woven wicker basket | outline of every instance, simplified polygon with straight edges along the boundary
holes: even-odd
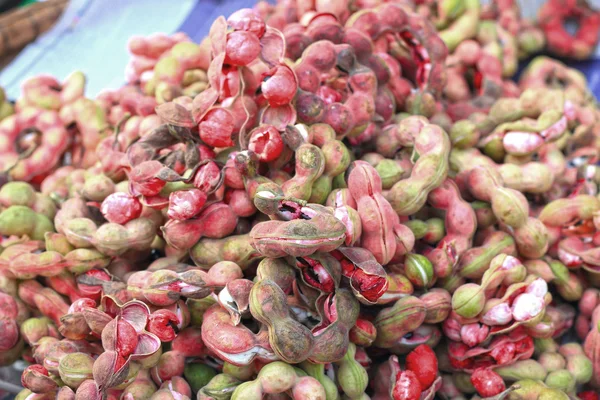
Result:
[[[68,3],[68,0],[47,0],[0,14],[0,66],[4,66],[24,47],[33,41],[40,35],[52,27],[64,10]]]

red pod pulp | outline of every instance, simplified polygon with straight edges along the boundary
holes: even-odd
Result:
[[[415,373],[411,371],[399,371],[396,376],[396,380],[392,390],[392,396],[393,400],[419,400],[422,392],[421,386],[419,381]]]
[[[499,394],[506,389],[503,379],[496,373],[490,369],[486,368],[477,368],[471,376],[471,382],[481,397],[491,397]]]
[[[281,154],[283,150],[283,141],[279,132],[273,125],[261,125],[253,130],[250,134],[250,137],[248,145],[248,149],[256,153],[261,161],[266,162],[270,162],[276,160]]]
[[[438,360],[433,350],[427,345],[424,344],[419,346],[409,353],[406,360],[406,366],[407,370],[413,371],[417,377],[423,390],[430,387],[437,377],[438,371]]]

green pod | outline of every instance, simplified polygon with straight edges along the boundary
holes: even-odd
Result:
[[[192,326],[201,327],[203,319],[203,315],[206,310],[211,306],[217,302],[212,296],[208,296],[201,299],[187,299],[186,303],[190,312],[190,323]]]
[[[460,149],[466,149],[471,148],[475,146],[479,140],[480,135],[478,130],[476,124],[469,120],[462,120],[455,122],[450,131],[449,137],[453,147]]]
[[[485,292],[479,285],[472,283],[461,285],[453,294],[452,299],[452,308],[456,313],[465,318],[474,318],[482,312],[484,308],[486,299],[485,296]]]
[[[410,117],[398,123],[398,137],[402,136],[403,142],[402,144],[413,148],[412,160],[414,165],[409,177],[394,184],[386,197],[396,212],[400,215],[413,215],[423,207],[430,192],[441,184],[447,176],[449,168],[449,156],[451,148],[451,144],[447,134],[440,127],[430,124],[423,117]]]
[[[232,236],[221,239],[214,239],[202,238],[190,251],[190,255],[195,264],[199,267],[208,270],[211,266],[220,261],[231,261],[237,263],[243,271],[250,266],[252,262],[262,257],[251,245],[249,234]]]
[[[16,236],[31,235],[35,228],[38,222],[37,215],[30,207],[19,205],[9,207],[0,213],[0,235],[7,236],[15,235]]]
[[[558,292],[563,299],[570,302],[578,301],[582,297],[584,288],[583,289],[583,284],[579,276],[573,273],[569,273],[569,278],[566,282],[555,285]]]
[[[515,190],[502,187],[494,187],[491,197],[491,203],[492,209],[497,218],[505,224],[514,228],[517,228],[523,225],[527,218],[529,213],[529,206],[527,200],[523,194]]]
[[[64,235],[61,233],[47,232],[44,236],[44,241],[46,245],[46,251],[55,251],[60,254],[65,255],[74,249],[74,248]]]
[[[80,249],[76,249],[66,254],[65,259],[67,262],[69,271],[76,275],[84,273],[92,269],[99,268],[105,268],[110,264],[111,258],[93,249],[86,249],[82,248]]]
[[[440,32],[439,35],[451,52],[463,41],[474,37],[476,36],[480,18],[480,5],[478,0],[465,0],[464,5],[465,9],[448,28]]]
[[[34,240],[44,240],[46,232],[54,232],[54,224],[49,218],[42,214],[35,214],[35,224],[33,229],[30,234],[30,238]]]
[[[30,398],[30,397],[34,395],[35,394],[28,389],[23,389],[15,396],[15,400],[26,400]]]
[[[569,271],[567,267],[561,262],[556,260],[550,259],[552,260],[548,260],[548,265],[554,275],[553,283],[561,285],[566,283],[569,279]]]
[[[572,375],[575,378],[576,384],[586,384],[591,380],[594,370],[592,362],[585,354],[578,354],[567,357],[567,364],[566,368]]]
[[[560,390],[567,393],[572,392],[575,388],[576,382],[575,378],[569,371],[565,369],[560,370],[552,371],[547,376],[544,382],[547,386],[551,388]]]
[[[542,257],[547,251],[549,244],[549,237],[547,228],[541,221],[530,216],[523,225],[515,229],[513,235],[519,254],[525,258],[534,259]]]
[[[521,379],[543,380],[546,378],[547,374],[546,368],[538,361],[531,359],[529,360],[520,360],[510,365],[497,368],[494,371],[500,375],[504,380],[511,381],[517,381]]]
[[[241,382],[237,379],[225,373],[223,373],[215,376],[203,387],[198,391],[197,400],[229,400],[237,387]]]
[[[49,196],[40,193],[36,193],[36,199],[34,204],[32,208],[38,213],[43,215],[47,217],[48,219],[53,220],[57,212],[56,204],[53,199]]]
[[[540,381],[528,379],[522,379],[515,382],[515,386],[518,386],[518,388],[508,395],[508,400],[537,400],[541,392],[546,388],[544,384]]]
[[[103,174],[99,174],[87,178],[83,186],[82,191],[83,196],[91,201],[101,202],[107,197],[115,191],[115,185],[113,181],[107,176]]]
[[[534,338],[534,344],[535,354],[540,355],[545,352],[556,353],[559,349],[559,345],[551,338]]]
[[[386,190],[390,189],[394,184],[401,180],[406,171],[394,160],[390,159],[382,159],[375,167],[375,169],[379,175],[381,179],[383,189]]]
[[[123,391],[123,395],[134,400],[141,400],[148,399],[157,391],[157,387],[151,380],[147,379],[136,379],[128,385]]]
[[[344,189],[348,187],[347,184],[345,177],[345,174],[340,174],[336,176],[335,176],[332,181],[332,188],[335,189]]]
[[[12,115],[16,112],[15,111],[14,107],[10,102],[4,101],[4,102],[0,104],[0,121],[11,115]]]
[[[96,234],[97,228],[96,224],[90,218],[74,218],[67,221],[64,227],[65,235],[70,243],[77,248],[88,248],[92,247],[92,237]]]
[[[58,369],[61,379],[65,384],[73,389],[77,389],[81,383],[87,379],[93,379],[92,370],[94,359],[87,354],[79,352],[68,354],[61,358],[59,364]]]
[[[29,183],[25,182],[16,181],[14,182],[9,182],[3,185],[0,189],[0,204],[6,207],[14,206],[18,205],[32,208],[36,200],[36,193],[33,187]]]
[[[561,226],[569,223],[571,219],[575,217],[582,220],[592,219],[595,213],[600,210],[600,200],[593,196],[587,195],[579,195],[572,198],[557,199],[546,205],[541,212],[538,218],[547,225],[554,226]]]
[[[326,175],[322,175],[314,181],[311,191],[311,195],[308,201],[309,203],[324,204],[327,199],[327,197],[332,190],[332,178]]]
[[[540,364],[545,368],[547,372],[551,372],[562,369],[566,368],[566,361],[564,357],[560,354],[555,352],[543,352],[538,358]],[[545,375],[541,380],[545,379]]]
[[[306,360],[312,353],[315,341],[314,337],[306,327],[291,317],[286,295],[274,282],[268,279],[263,279],[255,283],[250,292],[249,302],[251,314],[254,318],[268,327],[269,341],[273,350],[279,358],[288,363],[297,363]]]
[[[304,200],[308,200],[311,196],[312,186],[317,179],[322,175],[325,167],[325,157],[321,149],[311,144],[305,143],[298,147],[295,152],[296,160],[296,175],[282,185],[283,190],[285,195],[297,198]]]
[[[426,222],[421,220],[415,219],[414,220],[410,220],[405,222],[404,225],[408,227],[413,233],[413,236],[414,234],[416,240],[419,240],[423,238],[427,232],[428,227]]]
[[[52,325],[51,321],[47,318],[29,318],[22,323],[20,327],[20,332],[23,338],[28,344],[32,345],[36,345],[41,338],[49,335],[49,325]]]
[[[180,181],[176,181],[178,182],[167,182],[159,194],[164,197],[168,197],[171,193],[181,190],[196,188],[192,185],[194,184],[190,184]]]
[[[407,296],[398,300],[392,307],[386,308],[380,311],[375,319],[374,324],[377,330],[377,336],[374,345],[383,348],[391,348],[406,334],[415,330],[422,324],[426,316],[426,311],[424,302],[413,296]]]
[[[260,382],[257,380],[254,381],[244,382],[237,386],[231,396],[231,400],[263,400],[263,394]]]
[[[193,393],[197,392],[203,387],[207,385],[217,374],[215,370],[207,365],[199,363],[189,363],[185,365],[184,376],[191,388]]]
[[[514,249],[515,241],[510,235],[501,232],[497,235],[497,239],[493,241],[484,243],[482,247],[469,249],[462,257],[459,264],[459,273],[461,277],[471,279],[480,279],[489,266],[493,258],[500,254],[504,253],[511,254],[510,248]]]
[[[453,381],[457,389],[461,391],[462,393],[466,393],[471,394],[477,392],[471,381],[471,378],[469,374],[459,372],[452,375]]]
[[[261,369],[256,379],[253,381],[243,383],[236,388],[230,400],[263,400],[263,394],[275,394],[284,392],[291,389],[296,382],[297,376],[294,368],[290,365],[280,361],[276,361],[265,366]]]
[[[224,362],[223,367],[223,373],[227,374],[227,375],[231,376],[240,381],[246,381],[250,380],[255,373],[256,369],[254,365],[237,366],[227,362]]]
[[[483,153],[489,157],[494,161],[498,163],[501,163],[506,155],[502,139],[498,137],[499,138],[492,138],[486,142],[482,149]]]
[[[404,270],[406,276],[415,287],[424,288],[430,287],[433,283],[434,273],[432,264],[425,256],[413,253],[409,253],[406,257],[405,261]]]
[[[273,281],[286,292],[292,289],[292,286],[296,279],[296,269],[289,264],[285,258],[264,258],[258,265],[256,273],[256,277],[258,280],[269,279]]]
[[[369,381],[367,372],[362,365],[355,360],[356,346],[352,343],[350,343],[346,354],[342,360],[338,362],[339,368],[338,367],[337,380],[339,385],[347,396],[351,398],[356,398],[364,394]]]
[[[568,395],[559,389],[549,388],[545,388],[540,391],[538,398],[537,396],[537,400],[569,400],[570,398]]]
[[[340,397],[336,383],[331,380],[325,373],[324,368],[324,364],[318,364],[312,363],[308,361],[303,361],[300,365],[303,370],[310,376],[316,379],[322,385],[325,390],[326,396],[326,400],[339,400]]]

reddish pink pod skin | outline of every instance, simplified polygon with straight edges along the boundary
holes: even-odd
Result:
[[[221,358],[235,365],[247,365],[255,359],[267,362],[277,358],[272,351],[267,335],[262,334],[256,335],[242,324],[235,326],[231,321],[231,316],[224,308],[219,305],[215,304],[205,312],[202,327],[202,338],[207,347]]]
[[[3,156],[0,162],[0,169],[5,170],[15,164],[10,171],[10,175],[14,180],[30,181],[37,177],[44,178],[47,173],[57,166],[63,153],[69,144],[69,135],[56,111],[36,109],[34,114],[22,112],[6,117],[0,124],[0,134],[4,139],[0,145],[0,152]],[[39,133],[39,142],[29,157],[19,160],[19,153],[17,145],[24,145],[27,149],[26,140],[19,139],[22,132],[32,128]]]
[[[586,337],[583,345],[584,351],[587,356],[592,362],[594,373],[592,378],[591,383],[596,388],[600,383],[600,376],[597,371],[600,371],[600,331],[597,327],[600,320],[600,311],[599,313],[600,308],[597,308],[592,318],[592,327],[596,328],[591,330]]]
[[[286,56],[291,59],[297,59],[301,57],[305,49],[311,44],[312,40],[310,37],[305,34],[305,27],[299,23],[295,23],[286,26],[283,32],[284,36],[286,40]]]
[[[163,342],[171,342],[177,335],[175,331],[171,325],[178,321],[177,315],[171,311],[164,309],[160,309],[150,315],[146,328],[149,332],[154,334]]]
[[[394,226],[399,222],[398,217],[387,200],[383,197],[381,180],[375,169],[365,161],[356,161],[351,165],[348,177],[348,188],[357,205],[357,210],[360,216],[362,225],[361,246],[372,252],[379,264],[385,265],[392,259],[396,251],[396,240],[393,231]]]
[[[355,136],[363,131],[368,123],[372,120],[375,114],[375,101],[372,95],[359,92],[349,96],[344,105],[349,108],[354,118],[355,127],[357,131],[352,130],[351,136]]]
[[[237,217],[233,211],[228,205],[221,203],[216,203],[209,206],[196,218],[183,221],[171,220],[166,223],[161,229],[168,244],[176,249],[183,250],[191,249],[202,237],[215,238],[221,238],[230,234],[234,231],[237,224]]]
[[[16,301],[10,296],[1,292],[0,293],[0,327],[3,333],[0,338],[0,350],[3,351],[9,350],[15,346],[19,339],[19,327],[15,321],[18,311],[18,307]]]
[[[235,214],[239,217],[249,217],[255,214],[257,210],[252,201],[245,190],[242,189],[238,190],[231,190],[226,192],[225,197],[225,203],[229,205],[232,209]]]
[[[427,255],[428,259],[432,262],[436,276],[440,278],[448,276],[452,271],[462,254],[472,247],[472,240],[477,228],[477,219],[474,211],[470,204],[464,201],[456,184],[451,179],[446,179],[440,186],[432,191],[428,198],[429,203],[434,207],[446,211],[445,225],[446,231],[446,236],[440,241],[435,249]]]
[[[600,291],[595,288],[587,288],[584,292],[579,302],[578,306],[580,313],[586,316],[591,317],[595,309],[600,303]]]
[[[69,306],[61,296],[53,290],[49,288],[44,288],[34,295],[34,303],[41,313],[53,320],[58,325],[60,325],[60,318],[64,315],[68,313]]]
[[[235,154],[234,156],[229,157],[225,165],[224,172],[224,183],[228,188],[235,189],[245,189],[243,177],[241,173],[235,168]]]
[[[315,94],[307,92],[301,92],[296,98],[296,109],[298,113],[298,120],[303,123],[308,124],[315,124],[323,119],[323,114],[325,111],[325,102],[320,97]]]
[[[338,103],[333,103],[328,105],[325,111],[322,122],[331,125],[336,132],[338,138],[343,138],[352,130],[355,125],[355,118],[350,108],[344,104]]]
[[[169,351],[162,354],[158,365],[152,368],[151,375],[156,384],[160,384],[177,376],[182,376],[185,368],[185,356],[179,352],[173,351]]]
[[[178,351],[188,357],[202,357],[206,352],[206,348],[202,340],[202,333],[199,327],[188,327],[177,334],[176,338],[172,341],[171,346],[172,350]]]
[[[253,10],[249,8],[245,8],[237,11],[230,15],[227,21],[228,25],[236,30],[240,30],[250,32],[254,34],[259,38],[261,38],[265,32],[266,27],[265,23],[258,13]]]
[[[258,37],[253,33],[244,31],[229,32],[227,40],[225,63],[237,66],[243,66],[247,65],[256,59],[260,53],[260,43]]]
[[[261,90],[270,105],[274,107],[282,106],[290,103],[296,94],[297,86],[296,78],[292,69],[285,65],[281,65],[274,68],[269,74],[268,79],[261,84]]]
[[[320,86],[320,75],[318,69],[307,63],[303,63],[296,67],[295,72],[297,76],[299,88],[310,93],[316,93]]]
[[[155,34],[147,37],[137,36],[132,36],[128,42],[128,50],[135,55],[141,55],[152,58],[157,58],[175,44],[175,40],[164,34]]]
[[[207,199],[206,193],[198,189],[192,189],[188,190],[182,190],[171,193],[169,197],[169,206],[167,214],[169,218],[180,221],[184,221],[192,218],[200,213]]]
[[[256,124],[258,116],[258,107],[256,101],[251,97],[246,94],[246,95],[239,97],[230,97],[223,100],[222,105],[224,107],[232,114],[234,122],[234,132],[239,132],[244,127],[250,127]],[[246,82],[247,88],[250,87],[250,82]],[[245,92],[246,93],[250,92],[248,88]]]
[[[329,252],[334,250],[344,243],[346,227],[333,214],[331,209],[315,204],[308,210],[312,215],[307,219],[301,218],[284,221],[271,220],[259,223],[253,227],[250,233],[251,245],[260,253],[265,256],[275,258],[284,257],[289,255],[295,257],[304,257],[319,252]]]
[[[155,196],[160,192],[166,183],[155,176],[164,166],[158,161],[144,161],[131,170],[129,176],[131,187],[135,192],[145,196]]]
[[[410,114],[425,115],[431,126],[448,130],[457,115],[471,116],[477,126],[490,116],[491,98],[517,96],[524,87],[501,79],[503,65],[475,40],[464,41],[451,56],[431,21],[445,13],[434,0],[395,1],[387,0],[278,0],[275,6],[262,1],[253,9],[243,9],[215,21],[208,36],[198,47],[184,34],[135,37],[128,44],[133,57],[125,72],[130,84],[95,99],[108,125],[71,132],[76,110],[55,111],[57,104],[80,97],[47,75],[27,82],[16,116],[0,120],[0,170],[14,162],[2,151],[15,126],[43,125],[43,146],[54,143],[56,152],[34,153],[33,160],[20,161],[12,173],[57,198],[56,235],[45,240],[61,251],[54,266],[26,264],[33,272],[46,268],[38,279],[19,279],[10,263],[7,276],[0,256],[0,366],[11,352],[32,363],[21,378],[31,400],[137,400],[139,390],[113,388],[143,364],[135,383],[161,393],[141,393],[155,400],[187,400],[195,395],[183,376],[187,362],[230,363],[255,377],[264,365],[282,359],[287,342],[273,341],[295,328],[291,323],[278,325],[277,305],[288,305],[299,325],[315,343],[307,361],[324,364],[327,372],[336,372],[345,350],[330,344],[339,335],[356,343],[356,360],[366,368],[385,357],[385,348],[366,350],[381,335],[371,305],[377,309],[419,289],[412,267],[403,265],[410,250],[427,257],[435,269],[430,284],[445,288],[448,299],[431,299],[422,327],[400,338],[390,351],[407,356],[403,371],[396,355],[379,366],[367,391],[376,400],[431,400],[441,385],[435,348],[443,333],[448,338],[439,353],[441,369],[470,374],[472,384],[482,398],[506,398],[505,383],[493,368],[533,357],[535,339],[557,338],[574,325],[594,368],[591,387],[600,388],[600,293],[581,277],[600,271],[600,215],[569,227],[550,227],[550,246],[529,257],[544,229],[533,222],[525,227],[496,215],[492,193],[474,168],[447,179],[452,146],[444,146],[443,161],[420,164],[439,140],[418,145],[427,134],[420,132],[407,139],[391,128]],[[524,220],[547,223],[539,215],[544,201],[586,193],[596,197],[595,168],[599,135],[595,105],[578,98],[584,90],[569,73],[554,72],[539,80],[543,86],[563,86],[569,94],[562,122],[574,131],[568,147],[562,149],[564,176],[555,172],[556,184],[546,193],[514,194]],[[540,263],[545,254],[566,264],[569,280],[551,295],[582,297],[576,314],[574,305],[552,303],[545,285],[519,283],[514,295],[506,286],[514,276],[481,290],[489,302],[479,316],[469,320],[449,312],[451,292],[468,281],[481,281],[490,248],[499,252]],[[100,218],[97,208],[110,223],[124,224],[146,216],[163,232],[151,231],[152,249],[138,246],[118,256],[104,269],[76,265],[89,249],[79,249],[72,262],[60,246],[66,222],[76,217]],[[600,13],[585,16],[580,31],[570,43],[554,10],[575,8],[578,0],[549,0],[540,23],[549,30],[546,40],[569,54],[584,55],[598,39]],[[60,356],[80,351],[95,358],[94,379],[85,380],[76,390],[56,386]],[[412,190],[382,191],[382,181],[403,180],[414,170],[436,171],[418,207],[401,208]],[[122,190],[128,179],[129,193],[115,192],[98,205],[77,196],[85,176],[103,172]],[[536,136],[525,143],[526,131],[504,134],[505,164],[526,162],[533,150],[553,147]],[[499,0],[480,19],[493,19],[514,37],[533,26],[520,20],[515,0]],[[248,292],[262,284],[256,263],[263,258],[281,258],[271,274],[281,274],[282,296],[277,299],[265,289],[260,305]],[[314,378],[294,376],[295,384],[277,393],[277,378],[260,388],[268,399],[305,398],[321,389]],[[345,160],[345,154],[319,149],[329,140],[347,138],[348,150],[357,158],[374,149],[331,182],[321,179],[324,170]],[[444,216],[445,232],[427,221],[428,234],[418,243],[407,223],[412,217],[424,221]],[[43,338],[18,326],[30,314],[50,319]],[[342,308],[339,299],[348,285],[361,305],[361,318],[343,326],[347,313],[359,314],[358,305]],[[321,197],[328,185],[340,189],[332,208],[305,202]],[[255,195],[260,183],[277,184],[285,200],[264,197]],[[140,332],[154,339],[154,352],[167,342],[157,366],[150,352],[136,358],[147,345]],[[562,126],[539,133],[547,141],[556,139],[566,128]],[[109,299],[134,300],[138,310],[111,304]],[[462,396],[452,381],[440,393],[448,397]],[[526,265],[550,282],[552,269]],[[338,260],[342,269],[321,262],[326,251]],[[373,168],[383,158],[398,164],[399,168]],[[255,197],[265,200],[264,215],[256,215]],[[288,126],[302,132],[302,140],[289,140]],[[162,70],[155,65],[166,57],[178,62]],[[8,249],[15,238],[0,237],[0,250]],[[28,253],[41,260],[44,241]],[[129,118],[117,135],[109,131],[123,118]],[[327,135],[311,132],[315,124],[327,126]],[[585,400],[599,400],[592,391],[577,394]],[[236,166],[236,158],[246,153],[251,162]],[[55,169],[67,161],[67,154],[77,168]],[[47,100],[52,112],[31,107]],[[171,193],[172,183],[186,183],[185,189]],[[474,200],[492,203],[491,207],[467,203]],[[191,43],[178,54],[174,44]],[[481,149],[487,143],[466,139]],[[144,269],[157,253],[162,257]],[[494,153],[494,140],[484,153]],[[23,342],[33,348],[22,353]]]
[[[255,129],[250,133],[250,137],[248,145],[248,149],[256,153],[261,161],[266,162],[275,161],[282,153],[284,146],[281,136],[275,127],[271,125],[261,125]]]
[[[126,193],[121,192],[117,192],[110,195],[102,202],[101,211],[105,218],[110,222],[121,224],[124,224],[132,220],[140,217],[142,212],[142,206],[138,199]]]
[[[196,173],[194,177],[193,183],[196,188],[206,193],[212,193],[216,189],[219,184],[220,180],[221,171],[217,164],[213,161],[209,161],[209,162],[201,166]]]
[[[231,113],[223,108],[217,107],[209,111],[206,115],[203,121],[199,123],[200,138],[209,146],[222,148],[223,147],[229,147],[234,144],[231,137],[233,133],[235,121]]]
[[[314,16],[308,25],[306,33],[313,41],[326,40],[336,44],[341,43],[344,35],[343,28],[335,17],[328,13],[321,13]]]

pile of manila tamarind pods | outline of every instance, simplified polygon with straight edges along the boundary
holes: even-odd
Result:
[[[197,45],[183,33],[130,38],[125,87],[86,98],[84,74],[76,71],[62,82],[48,75],[25,80],[16,103],[0,97],[0,365],[26,362],[16,400],[281,400],[429,400],[434,399],[599,400],[600,376],[600,111],[583,74],[541,53],[545,51],[576,59],[589,56],[598,40],[599,14],[580,1],[550,0],[540,9],[538,21],[525,21],[513,0],[498,1],[482,7],[476,0],[282,0],[274,5],[263,2],[213,21],[208,37]],[[562,27],[565,17],[580,20],[580,30],[572,36]],[[514,78],[519,60],[534,56],[518,79]]]

